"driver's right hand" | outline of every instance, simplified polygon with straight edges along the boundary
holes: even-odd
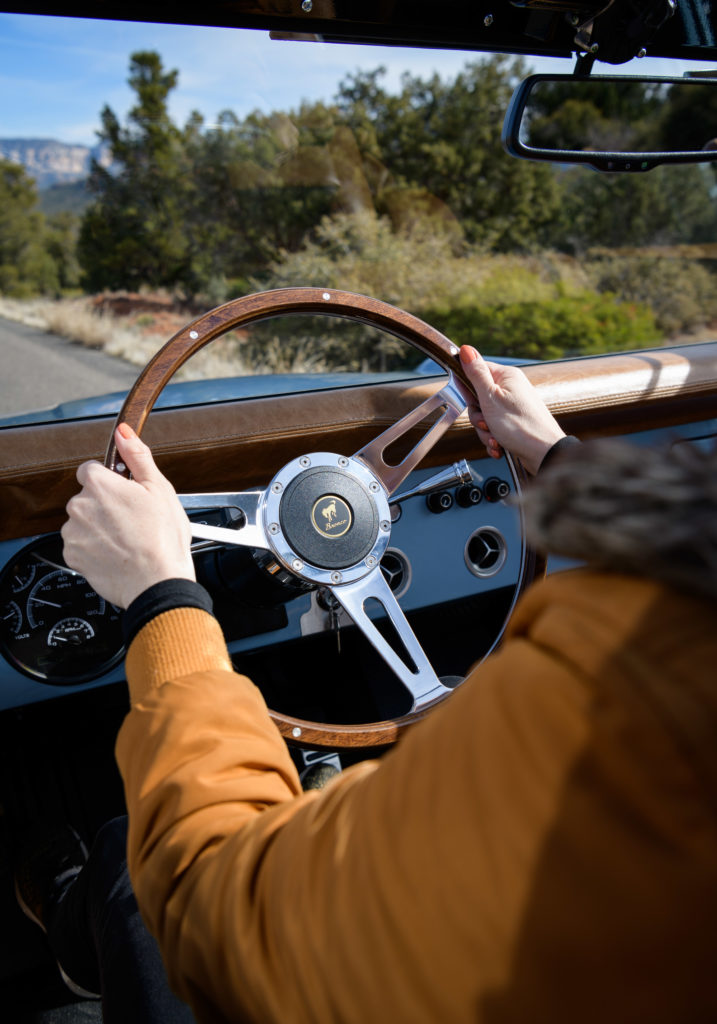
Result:
[[[530,473],[535,474],[548,451],[565,434],[531,383],[518,367],[485,361],[473,346],[465,345],[460,348],[460,361],[475,390],[476,400],[468,405],[469,418],[491,457],[500,458],[503,449],[518,457]]]

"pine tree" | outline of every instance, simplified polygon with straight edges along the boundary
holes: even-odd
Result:
[[[122,126],[108,105],[102,111],[99,138],[110,149],[112,164],[109,169],[93,163],[89,186],[95,197],[84,217],[79,240],[79,258],[84,274],[84,285],[91,290],[106,288],[138,288],[143,285],[173,287],[181,284],[188,276],[189,246],[182,221],[192,185],[187,176],[183,135],[170,118],[167,105],[168,95],[177,84],[178,72],[164,70],[160,56],[155,51],[136,52],[131,56],[129,84],[136,94],[137,102],[129,112],[127,126]]]

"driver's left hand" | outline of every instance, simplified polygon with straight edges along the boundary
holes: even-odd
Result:
[[[68,519],[61,531],[64,544],[64,557],[68,566],[86,577],[93,589],[112,604],[125,608],[140,594],[155,583],[174,578],[196,579],[191,553],[191,533],[189,521],[172,486],[156,466],[150,450],[127,424],[121,424],[114,434],[119,454],[134,478],[130,481],[96,462],[85,462],[78,468],[77,479],[83,488],[67,504]]]

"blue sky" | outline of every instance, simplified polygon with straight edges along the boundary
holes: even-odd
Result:
[[[199,110],[210,123],[222,109],[231,108],[241,117],[256,108],[266,111],[296,109],[302,100],[331,99],[339,82],[351,71],[385,65],[388,70],[385,85],[396,89],[405,70],[426,78],[435,71],[445,77],[453,77],[474,54],[468,52],[271,41],[267,32],[18,15],[0,13],[0,138],[51,138],[70,143],[94,144],[100,110],[106,102],[122,119],[131,105],[132,95],[126,84],[129,54],[140,49],[157,49],[166,67],[179,70],[179,85],[171,97],[170,111],[175,121],[182,125],[193,108]],[[570,71],[570,61],[552,61],[550,70]],[[646,59],[637,69],[644,73],[661,73]],[[619,71],[636,73],[628,64]],[[666,73],[680,73],[671,67]]]

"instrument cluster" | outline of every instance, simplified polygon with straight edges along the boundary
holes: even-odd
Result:
[[[53,685],[74,685],[100,677],[119,661],[124,653],[121,624],[121,610],[107,602],[92,589],[85,578],[67,567],[62,558],[62,541],[57,533],[31,543],[19,551],[0,573],[0,651],[13,666],[31,678]]]

